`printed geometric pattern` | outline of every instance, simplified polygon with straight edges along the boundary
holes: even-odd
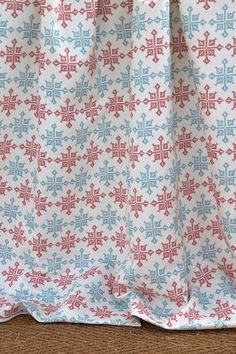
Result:
[[[0,204],[0,322],[6,321],[26,312],[41,322],[69,322],[140,326],[140,318],[159,326],[171,329],[196,329],[236,327],[236,87],[236,3],[232,0],[85,0],[30,1],[26,0],[0,0]]]

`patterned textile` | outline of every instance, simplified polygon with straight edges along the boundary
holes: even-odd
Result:
[[[231,0],[0,0],[0,278],[0,321],[6,321],[19,314],[28,313],[41,322],[69,322],[140,326],[140,318],[162,327],[172,329],[196,329],[236,327],[236,85],[236,3]]]

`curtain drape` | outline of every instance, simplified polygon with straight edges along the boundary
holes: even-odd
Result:
[[[28,313],[41,322],[68,322],[139,326],[142,319],[162,327],[172,329],[196,329],[236,327],[236,113],[236,3],[231,0],[27,0],[0,0],[0,274],[0,322],[6,321],[19,314]]]

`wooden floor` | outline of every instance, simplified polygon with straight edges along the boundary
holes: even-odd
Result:
[[[187,353],[196,354],[202,354],[209,353],[216,354],[220,353],[225,354],[236,354],[236,329],[203,330],[199,331],[167,331],[148,324],[143,322],[141,328],[120,327],[101,325],[89,325],[62,323],[45,324],[37,322],[31,316],[21,315],[7,322],[0,324],[0,353],[3,354],[59,354],[144,354],[182,354]]]

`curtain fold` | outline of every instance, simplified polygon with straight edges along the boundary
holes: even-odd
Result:
[[[197,0],[116,0],[34,0],[0,0],[0,278],[0,321],[3,322],[23,313],[29,314],[41,322],[64,322],[140,326],[140,318],[167,329],[198,329],[236,327],[236,146],[235,142],[236,122],[235,112],[236,104],[236,6],[233,1]]]

